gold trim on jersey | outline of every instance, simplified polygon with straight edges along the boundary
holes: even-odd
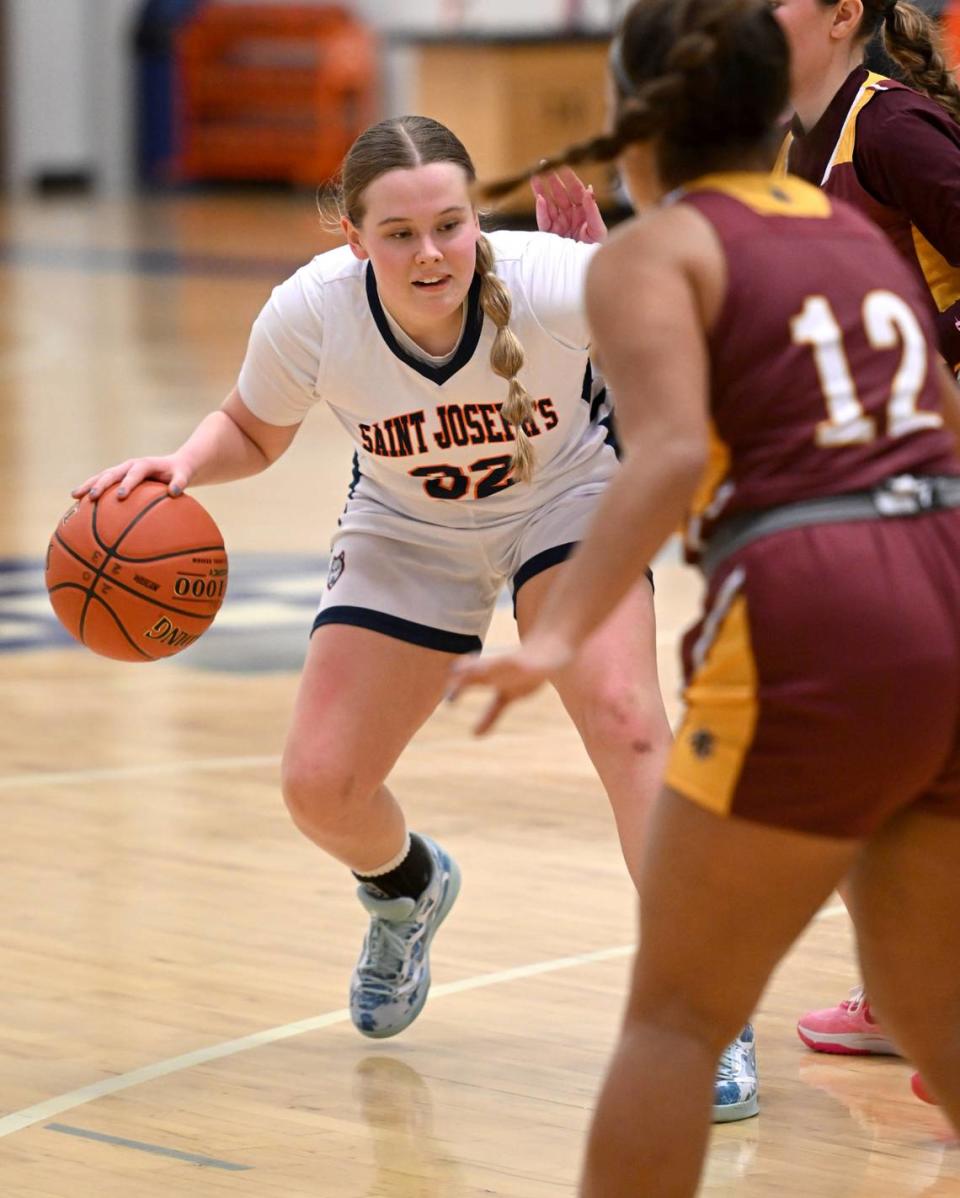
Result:
[[[915,252],[926,283],[940,312],[944,312],[955,304],[960,295],[960,269],[951,265],[931,244],[915,226],[911,224],[911,230]]]
[[[950,264],[909,219],[909,213],[904,213],[910,228],[916,260],[925,282],[939,311],[943,312],[954,305],[960,297],[960,269]],[[871,72],[861,86],[851,105],[821,182],[821,188],[826,185],[835,166],[853,164],[856,140],[856,125],[859,114],[878,92],[886,90],[884,86],[890,80],[885,76]],[[790,178],[787,167],[791,147],[795,139],[792,133],[788,132],[780,149],[774,169],[774,176],[784,179]]]
[[[882,85],[887,81],[887,77],[876,73],[870,72],[854,100],[845,120],[836,146],[827,165],[820,186],[825,186],[835,165],[852,164],[856,138],[856,121],[863,108],[873,99],[877,92],[884,90]]]
[[[787,130],[778,153],[772,172],[775,178],[785,178],[789,174],[787,166],[789,158],[790,149],[795,139],[794,134],[789,130]]]
[[[870,71],[852,103],[845,119],[836,145],[820,182],[821,187],[825,186],[834,167],[839,164],[852,163],[855,145],[856,131],[856,120],[862,110],[879,91],[884,90],[883,85],[888,81],[888,77]],[[774,168],[774,174],[778,177],[788,176],[788,164],[790,149],[795,139],[793,133],[788,131],[781,146]]]
[[[685,544],[691,552],[698,552],[701,547],[700,532],[703,519],[709,512],[729,474],[731,455],[726,443],[719,437],[712,419],[709,424],[708,456],[704,471],[690,502],[683,532]]]
[[[826,194],[803,180],[790,176],[777,176],[770,172],[725,172],[703,176],[684,186],[684,194],[706,191],[718,191],[737,200],[758,214],[765,216],[791,216],[809,218],[827,218],[832,212],[831,201]]]
[[[744,576],[739,569],[730,576],[718,595],[714,611],[704,619],[704,637],[712,637],[701,652],[703,664],[696,670],[685,692],[686,712],[669,757],[665,780],[668,786],[717,815],[729,815],[745,761],[753,740],[758,716],[757,669],[753,653],[746,597],[739,590]],[[710,624],[716,614],[721,617],[715,630]],[[730,583],[730,596],[722,594]]]

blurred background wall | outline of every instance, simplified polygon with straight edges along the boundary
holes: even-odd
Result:
[[[134,43],[137,26],[152,14],[155,26],[171,22],[197,4],[188,0],[147,3],[143,0],[3,0],[3,177],[8,188],[15,191],[38,185],[56,186],[87,177],[99,188],[113,191],[131,189],[136,181],[135,165],[137,56]],[[457,30],[552,35],[571,23],[586,29],[607,30],[619,5],[605,0],[586,0],[581,4],[550,0],[376,0],[357,0],[348,6],[383,37],[381,105],[385,113],[405,107],[405,50],[393,40],[404,34],[440,34]],[[284,0],[267,0],[280,10]],[[246,0],[223,0],[238,7]]]
[[[89,185],[109,193],[131,191],[150,173],[137,165],[138,143],[157,137],[174,119],[162,105],[176,103],[177,83],[162,71],[171,68],[173,27],[204,6],[204,0],[0,0],[0,26],[3,30],[1,176],[8,192]],[[376,33],[378,39],[376,116],[407,110],[423,95],[418,89],[423,44],[489,39],[502,45],[514,38],[557,51],[570,36],[600,39],[611,31],[627,0],[354,0],[345,6]],[[554,84],[562,88],[565,66],[558,56]],[[249,0],[217,0],[235,9],[250,8]],[[581,105],[580,123],[595,118],[594,107]],[[265,0],[279,13],[291,7],[282,0]],[[938,0],[923,0],[924,6],[937,12],[945,6]],[[159,170],[150,182],[176,181]]]

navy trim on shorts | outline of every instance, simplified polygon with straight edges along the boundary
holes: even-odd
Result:
[[[537,554],[522,565],[517,572],[513,580],[513,612],[516,619],[516,605],[517,595],[521,587],[533,578],[567,559],[577,547],[578,543],[574,542],[556,546]],[[651,590],[655,590],[653,571],[648,567],[645,574],[651,586]]]
[[[404,642],[448,653],[461,654],[481,651],[482,643],[479,637],[446,631],[427,626],[385,613],[357,606],[341,605],[327,608],[317,614],[311,630],[311,634],[321,626],[332,624],[365,628]]]
[[[572,542],[559,545],[538,553],[520,566],[512,581],[514,604],[514,614],[516,614],[516,597],[521,587],[533,578],[567,559],[577,547],[577,542]]]

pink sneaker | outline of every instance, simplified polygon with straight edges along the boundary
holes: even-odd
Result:
[[[920,1074],[915,1072],[911,1079],[911,1087],[913,1092],[917,1098],[926,1103],[933,1105],[938,1105],[936,1100],[927,1089]]]
[[[850,996],[836,1007],[811,1012],[802,1017],[797,1026],[798,1036],[808,1047],[817,1052],[853,1055],[900,1055],[898,1050],[884,1034],[873,1016],[862,986],[851,991]]]

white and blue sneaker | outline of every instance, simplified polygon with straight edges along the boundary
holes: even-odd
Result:
[[[360,957],[351,979],[349,1002],[352,1022],[361,1033],[372,1038],[385,1038],[398,1034],[414,1021],[424,1006],[430,986],[429,952],[431,940],[453,905],[460,888],[460,871],[455,861],[431,839],[418,834],[433,859],[433,871],[430,881],[420,898],[379,898],[363,883],[357,888],[358,897],[372,917]]]
[[[752,1025],[747,1023],[737,1038],[723,1052],[719,1062],[714,1084],[713,1123],[740,1121],[754,1116],[759,1112],[755,1034]]]

